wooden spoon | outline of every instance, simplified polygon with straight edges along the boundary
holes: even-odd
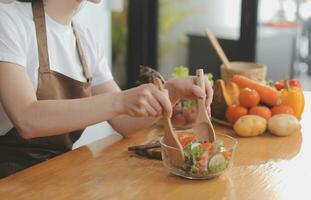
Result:
[[[174,166],[179,167],[181,168],[184,164],[185,159],[184,156],[183,148],[177,137],[177,136],[174,131],[173,128],[171,121],[171,120],[169,117],[163,116],[164,128],[165,133],[164,136],[164,143],[169,146],[172,147],[176,148],[177,150],[172,149],[168,148],[166,150],[166,154],[167,152],[169,158],[173,164]],[[155,78],[154,80],[154,84],[158,86],[161,91],[165,90],[164,89],[162,83],[162,82],[159,78]]]
[[[205,99],[199,98],[197,100],[197,116],[196,121],[194,127],[194,134],[196,135],[196,139],[201,142],[203,142],[207,141],[211,142],[215,141],[216,137],[214,129],[207,112],[205,103]],[[197,80],[197,84],[204,92],[205,90],[205,80],[204,73],[203,69],[197,69],[196,72]]]
[[[220,58],[221,60],[224,64],[226,68],[232,68],[228,59],[220,45],[217,39],[213,33],[208,29],[206,29],[205,32],[209,40],[216,51],[216,52]]]

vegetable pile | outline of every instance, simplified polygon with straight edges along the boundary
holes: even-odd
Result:
[[[298,80],[283,80],[275,82],[270,81],[265,84],[255,81],[241,75],[234,75],[230,83],[226,83],[222,80],[215,81],[214,88],[214,96],[211,108],[213,117],[223,121],[227,121],[232,124],[235,131],[239,136],[248,137],[260,135],[268,129],[273,134],[279,136],[287,136],[300,130],[300,125],[298,120],[300,120],[304,109],[304,97],[300,81]],[[287,128],[284,130],[285,123]]]

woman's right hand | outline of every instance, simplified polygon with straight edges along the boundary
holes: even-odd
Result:
[[[162,112],[165,116],[170,117],[172,113],[172,106],[168,94],[168,90],[160,91],[158,87],[153,84],[149,83],[150,84],[144,84],[140,86],[124,91],[120,93],[120,98],[118,98],[120,101],[120,106],[121,114],[125,114],[134,117],[158,117],[162,115]]]

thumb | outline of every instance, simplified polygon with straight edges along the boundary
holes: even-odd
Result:
[[[167,101],[166,101],[167,103],[162,105],[164,105],[164,113],[163,113],[165,117],[171,118],[172,116],[172,108],[171,103],[169,98],[169,94],[168,90],[164,89],[162,92],[164,93]]]
[[[205,98],[206,96],[205,91],[202,90],[199,86],[195,85],[193,86],[192,87],[192,91],[193,95],[199,98]]]

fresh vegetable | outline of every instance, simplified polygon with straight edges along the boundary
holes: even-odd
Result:
[[[182,128],[194,122],[196,117],[196,109],[195,104],[193,100],[180,100],[173,108],[173,110],[172,121],[175,128]]]
[[[245,107],[239,106],[232,105],[234,106],[229,106],[226,111],[226,118],[229,122],[233,124],[241,117],[245,115],[247,115],[248,111]]]
[[[185,77],[189,76],[189,69],[187,67],[183,66],[179,66],[177,67],[176,68],[175,66],[174,71],[172,75],[173,78]]]
[[[271,108],[272,117],[273,116],[279,114],[287,114],[294,115],[294,111],[293,108],[287,105],[279,105],[281,106],[276,106]]]
[[[226,159],[226,160],[230,160],[232,155],[233,154],[229,151],[225,151],[224,150],[223,155]]]
[[[252,89],[247,88],[243,88],[245,89],[242,89],[239,95],[239,101],[240,105],[241,105],[247,108],[250,108],[259,104],[260,100],[260,97],[257,91]]]
[[[236,104],[238,104],[239,88],[238,87],[235,83],[231,82],[225,84],[223,80],[218,80],[214,82],[213,88],[214,92],[213,99],[211,107],[211,110],[212,116],[218,119],[226,121],[226,117],[225,115],[227,107]]]
[[[209,151],[207,152],[211,153],[213,150],[213,144],[208,142],[204,143],[203,143],[199,145],[201,148],[205,148],[207,150]]]
[[[250,137],[259,135],[265,132],[267,126],[267,122],[266,119],[256,115],[247,115],[240,117],[235,123],[233,128],[237,134],[238,135],[244,137]]]
[[[224,143],[223,140],[218,139],[214,141],[213,144],[213,149],[212,147],[213,153],[215,153],[220,152],[223,147],[224,147]]]
[[[208,78],[206,79],[210,81],[211,85],[213,85],[213,81],[214,83],[213,78],[213,74],[211,73],[207,73],[206,75],[205,73],[205,77]]]
[[[305,103],[304,99],[304,95],[302,89],[295,87],[290,87],[288,81],[285,81],[286,87],[286,89],[283,89],[280,91],[283,104],[283,105],[287,105],[293,108],[294,114],[298,119],[301,119],[301,116],[303,112]]]
[[[218,153],[214,155],[210,160],[209,165],[208,167],[210,172],[212,173],[216,173],[222,171],[227,168],[228,164],[228,160],[227,162],[226,159],[223,155],[222,153]]]
[[[295,87],[302,88],[300,80],[288,80],[289,84],[291,87]],[[285,84],[286,80],[280,80],[282,81],[278,81],[275,83],[275,87],[279,90],[286,88]]]
[[[266,119],[267,120],[269,120],[271,117],[271,112],[269,108],[265,106],[256,106],[252,107],[249,111],[249,114],[252,115],[257,115],[262,117]]]
[[[181,66],[183,65],[176,67],[174,68],[174,72],[172,73],[172,77],[175,78],[185,77],[189,76],[189,68],[185,66]],[[207,79],[208,80],[212,83],[210,84],[213,84],[213,74],[209,73],[205,74],[205,76]]]
[[[194,121],[195,121],[196,115],[196,105],[194,100],[189,99],[185,100],[183,99],[179,101],[178,101],[176,105],[173,108],[173,113],[172,118],[173,126],[178,129],[180,129],[189,128]],[[186,77],[189,76],[189,70],[187,67],[183,66],[178,66],[180,67],[175,67],[172,76],[174,78]]]
[[[236,105],[239,104],[239,98],[240,90],[237,84],[233,82],[229,82],[225,84],[225,89],[227,93],[227,95],[230,97],[227,97],[231,100],[230,104],[227,103],[228,106],[232,105]]]
[[[265,85],[269,86],[270,87],[275,87],[275,82],[272,80],[266,80]]]
[[[182,146],[184,147],[189,144],[189,143],[195,139],[195,135],[193,134],[178,134],[178,138]]]
[[[240,88],[248,88],[253,89],[257,91],[260,97],[262,102],[268,105],[273,106],[280,105],[282,101],[281,98],[280,94],[277,90],[273,88],[262,84],[258,82],[252,80],[244,76],[240,75],[234,75],[232,79],[232,81],[236,83]]]
[[[221,85],[220,86],[221,91],[225,100],[227,106],[230,106],[238,103],[239,89],[237,85],[235,83],[231,82],[230,82],[226,84],[225,83],[223,80],[217,80],[217,84]]]
[[[278,136],[287,136],[300,131],[300,126],[299,122],[296,117],[292,116],[294,115],[283,114],[279,114],[274,116],[268,121],[268,128],[271,133]]]
[[[172,117],[172,121],[175,126],[178,127],[182,127],[186,124],[186,120],[185,116],[181,113],[179,113],[177,114]]]

